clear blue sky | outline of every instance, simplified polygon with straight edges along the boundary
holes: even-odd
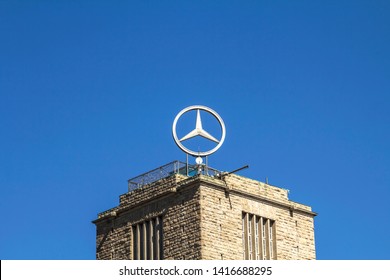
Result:
[[[264,181],[267,176],[270,183],[290,190],[290,199],[310,206],[319,214],[315,219],[315,234],[318,259],[390,259],[389,185],[390,181],[390,1],[140,1],[0,1],[0,259],[95,259],[95,227],[91,222],[100,212],[118,205],[119,195],[127,192],[127,179],[174,160],[185,160],[185,156],[172,141],[171,126],[175,115],[185,107],[197,104],[209,106],[221,115],[227,126],[226,142],[210,159],[210,166],[227,171],[249,164],[250,168],[239,172],[244,176]]]

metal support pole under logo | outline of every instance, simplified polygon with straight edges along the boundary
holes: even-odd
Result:
[[[189,176],[189,168],[188,163],[189,165],[188,160],[188,153],[186,153],[186,175]]]

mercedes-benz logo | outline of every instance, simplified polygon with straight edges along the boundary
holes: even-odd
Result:
[[[226,135],[226,131],[224,123],[221,117],[213,110],[205,106],[199,105],[193,105],[195,106],[190,106],[180,111],[174,120],[172,128],[172,132],[174,140],[178,147],[186,153],[195,156],[200,157],[204,157],[209,155],[213,153],[219,149],[223,143]],[[182,115],[188,112],[193,110],[197,110],[196,124],[194,129],[188,133],[183,137],[179,139],[176,132],[176,126],[179,119]],[[184,146],[181,142],[197,136],[200,136],[213,142],[217,143],[216,147],[210,150],[201,152],[196,152],[189,149]],[[203,128],[200,113],[200,111],[205,111],[215,117],[219,123],[222,131],[221,139],[217,139],[204,129]]]

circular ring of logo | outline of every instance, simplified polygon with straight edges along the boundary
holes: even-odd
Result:
[[[172,130],[172,134],[175,142],[180,149],[186,153],[191,155],[194,156],[198,156],[202,157],[207,156],[215,152],[220,148],[223,143],[225,139],[226,134],[226,130],[225,125],[221,117],[213,110],[212,109],[205,106],[199,105],[194,105],[186,108],[179,112],[175,118],[173,123]],[[217,146],[210,150],[203,152],[196,152],[189,149],[184,146],[181,142],[182,141],[178,139],[176,131],[176,126],[179,119],[182,115],[193,110],[200,110],[205,111],[209,113],[215,117],[219,123],[222,131],[222,135],[220,140],[219,141]]]

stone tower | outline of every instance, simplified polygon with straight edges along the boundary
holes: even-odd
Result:
[[[97,219],[93,221],[97,228],[96,245],[96,259],[103,259],[201,259],[212,260],[273,259],[284,260],[315,259],[314,220],[316,213],[312,212],[311,207],[288,200],[287,190],[234,174],[225,173],[200,165],[190,166],[184,163],[173,162],[130,180],[129,181],[129,192],[120,195],[119,205],[99,214]]]

